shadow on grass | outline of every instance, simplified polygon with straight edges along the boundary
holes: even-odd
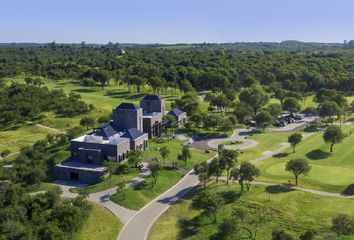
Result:
[[[282,153],[279,153],[272,156],[275,158],[283,158],[288,156],[290,154],[288,153],[284,153],[286,152]]]
[[[307,127],[302,131],[309,133],[312,132],[318,132],[317,126],[313,125],[311,125]]]
[[[231,191],[224,191],[219,193],[220,195],[224,200],[226,204],[227,204],[231,203],[235,201],[241,197],[241,194],[233,190],[229,190]]]
[[[349,195],[354,195],[354,184],[350,184],[346,189],[342,191],[342,194]]]
[[[282,185],[270,185],[272,186],[267,186],[265,189],[266,192],[270,194],[276,194],[285,193],[293,191],[294,190],[290,188]]]
[[[312,160],[319,160],[323,159],[328,158],[331,154],[320,149],[316,149],[314,150],[313,150],[307,153],[306,156],[307,157]]]
[[[79,93],[87,93],[96,92],[98,91],[94,89],[84,88],[80,88],[78,89],[72,90]]]

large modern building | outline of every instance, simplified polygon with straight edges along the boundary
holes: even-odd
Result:
[[[112,110],[112,121],[96,128],[89,134],[71,140],[71,157],[69,161],[66,161],[54,166],[53,171],[55,178],[62,180],[74,180],[90,184],[97,183],[105,177],[105,169],[103,166],[103,161],[109,161],[120,162],[125,160],[130,150],[143,150],[147,148],[148,144],[148,138],[161,137],[164,132],[165,124],[162,117],[166,114],[165,109],[165,101],[156,95],[147,95],[140,101],[140,108],[131,103],[123,103]],[[177,115],[177,120],[179,125],[181,121],[181,116],[185,117],[185,113],[177,109],[173,109],[169,114]]]

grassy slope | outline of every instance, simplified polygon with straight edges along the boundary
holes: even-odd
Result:
[[[174,205],[161,216],[153,226],[148,239],[158,240],[167,239],[207,239],[217,232],[217,227],[223,220],[228,218],[233,209],[241,206],[246,208],[250,211],[252,215],[263,215],[268,217],[259,231],[257,239],[270,239],[272,230],[275,229],[284,229],[298,239],[298,236],[309,228],[315,228],[318,232],[318,234],[322,235],[329,231],[329,227],[331,223],[331,218],[341,213],[354,214],[354,208],[352,208],[353,200],[347,199],[340,199],[328,197],[320,197],[312,194],[299,191],[284,192],[277,194],[272,194],[266,191],[263,186],[253,186],[251,191],[242,196],[241,199],[235,201],[222,207],[221,211],[218,214],[218,224],[206,224],[201,226],[193,234],[193,231],[183,230],[181,223],[183,219],[191,219],[199,214],[199,212],[190,208],[191,202],[191,194],[177,204]],[[235,184],[228,187],[224,186],[213,188],[213,191],[229,191],[233,192],[239,190],[239,186]],[[268,199],[271,194],[271,201]]]
[[[152,89],[146,86],[142,88],[140,93],[138,93],[133,89],[131,93],[126,86],[114,86],[113,84],[104,88],[104,90],[97,86],[89,87],[82,86],[76,83],[72,80],[57,80],[45,79],[45,85],[50,89],[62,89],[67,93],[74,92],[80,94],[86,103],[95,105],[95,109],[88,114],[85,114],[97,118],[101,116],[110,114],[113,108],[123,102],[132,102],[139,105],[140,100],[147,94],[152,94]],[[55,117],[53,113],[47,113],[45,118],[42,121],[43,124],[62,129],[67,129],[79,124],[80,119],[86,115],[81,115],[70,118]],[[171,103],[182,94],[178,91],[174,92],[160,94],[166,100],[166,110],[171,109]],[[8,78],[8,80],[18,82],[24,82],[24,76],[19,76],[14,78]]]
[[[182,178],[182,174],[173,170],[169,170],[163,169],[160,173],[155,186],[152,186],[152,179],[153,178],[149,177],[135,188],[128,188],[123,191],[125,192],[120,192],[112,196],[111,199],[114,202],[124,207],[131,209],[138,210],[140,209],[152,200],[167,190],[174,185]]]
[[[5,149],[9,149],[13,153],[18,152],[21,147],[28,145],[32,145],[38,140],[45,138],[48,133],[51,133],[51,131],[38,127],[34,125],[29,125],[25,124],[21,125],[1,128],[0,133],[0,152]]]
[[[187,165],[184,165],[184,162],[178,160],[177,157],[181,152],[183,147],[179,140],[160,140],[158,139],[149,141],[149,148],[142,152],[143,158],[149,158],[147,159],[157,158],[163,161],[159,152],[159,149],[165,146],[169,149],[170,153],[165,162],[166,163],[172,164],[172,162],[176,162],[180,166],[188,169],[192,169],[195,165],[200,163],[211,158],[216,153],[212,151],[206,154],[204,150],[190,148],[190,150],[192,157],[191,159],[187,161]]]
[[[305,158],[311,163],[312,169],[309,175],[305,177],[301,176],[299,180],[299,185],[310,188],[328,191],[341,192],[354,182],[354,166],[352,157],[354,153],[354,135],[345,138],[343,142],[334,146],[334,154],[327,156],[329,149],[329,144],[325,144],[322,138],[323,133],[319,132],[303,141],[296,149],[296,153],[294,155],[290,148],[285,152],[289,155],[278,158],[274,158],[258,163],[257,165],[261,170],[261,176],[257,180],[277,182],[287,182],[290,178],[293,183],[293,178],[289,173],[285,171],[285,163],[291,159],[298,158]],[[343,127],[343,131],[349,131],[350,127]]]
[[[89,217],[88,217],[81,230],[75,235],[74,240],[98,240],[96,239],[105,240],[111,240],[116,239],[119,232],[123,225],[114,215],[102,206],[96,204],[92,204],[93,209]]]

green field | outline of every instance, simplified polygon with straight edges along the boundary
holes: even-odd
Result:
[[[0,131],[0,152],[8,148],[13,154],[19,151],[21,147],[29,145],[33,145],[38,140],[45,138],[48,133],[53,133],[49,130],[45,129],[33,125],[25,124],[20,125],[13,125],[9,127],[2,127]]]
[[[256,133],[249,135],[247,135],[247,138],[250,139],[257,141],[258,144],[254,147],[247,149],[241,150],[241,154],[239,156],[239,161],[248,161],[262,156],[265,151],[273,151],[281,147],[281,143],[286,142],[288,137],[291,133],[285,133],[266,131],[264,132]]]
[[[253,186],[250,191],[228,204],[224,205],[218,213],[217,223],[213,225],[209,219],[204,219],[199,227],[193,227],[193,220],[199,213],[199,211],[191,209],[191,201],[192,193],[167,210],[157,221],[150,232],[149,239],[153,240],[194,239],[211,239],[217,232],[217,228],[223,220],[227,220],[233,209],[241,207],[246,209],[250,212],[251,216],[264,216],[266,219],[258,231],[257,238],[266,240],[271,239],[271,232],[275,229],[284,229],[298,239],[298,236],[310,228],[314,228],[319,236],[324,236],[328,234],[330,230],[331,218],[343,212],[354,216],[353,199],[341,199],[329,197],[320,197],[312,194],[299,191],[281,192],[274,188],[259,186]],[[239,186],[235,184],[226,186],[220,183],[219,187],[212,183],[210,190],[212,191],[234,193],[239,191]],[[271,195],[271,201],[268,200]]]
[[[334,192],[353,192],[350,189],[354,183],[354,164],[353,160],[354,150],[354,135],[345,138],[343,142],[334,146],[334,150],[333,154],[329,154],[329,144],[324,143],[322,137],[324,132],[319,132],[306,139],[296,147],[296,152],[294,155],[291,149],[287,149],[284,153],[272,158],[258,163],[257,165],[261,170],[261,176],[257,180],[283,183],[288,181],[290,178],[293,183],[293,178],[289,173],[285,171],[285,163],[291,159],[300,158],[305,158],[310,162],[312,169],[308,176],[299,178],[299,185],[308,188]],[[343,131],[346,132],[353,131],[354,127],[343,126]]]
[[[112,201],[120,205],[129,209],[138,210],[170,188],[178,182],[182,177],[184,175],[174,170],[163,169],[161,170],[155,186],[152,185],[152,177],[147,177],[145,181],[144,181],[134,188],[126,188],[123,192],[119,192],[111,197]]]
[[[161,162],[162,160],[161,156],[159,152],[159,149],[165,146],[169,149],[170,153],[165,162],[167,164],[172,164],[172,162],[177,162],[178,166],[180,166],[184,168],[191,169],[196,165],[211,158],[215,155],[215,151],[210,151],[209,153],[205,153],[205,151],[200,149],[196,149],[190,148],[190,150],[192,157],[189,161],[188,159],[186,165],[181,161],[177,159],[178,154],[180,154],[182,150],[183,146],[179,140],[174,140],[154,139],[149,141],[149,145],[148,149],[142,152],[142,157],[147,159],[158,158]]]
[[[73,240],[98,240],[96,239],[105,240],[115,240],[117,237],[119,232],[123,225],[112,213],[103,207],[97,204],[92,204],[92,210],[88,218],[87,218],[80,231],[74,236]]]
[[[95,109],[86,115],[81,115],[70,118],[57,117],[51,113],[46,113],[44,118],[41,122],[42,124],[62,129],[68,129],[79,124],[80,119],[84,116],[89,115],[97,119],[101,116],[110,114],[113,108],[123,102],[132,102],[139,105],[140,100],[147,94],[152,94],[153,92],[151,88],[147,86],[142,87],[140,94],[132,88],[131,92],[129,92],[128,87],[124,85],[116,86],[113,83],[102,90],[100,86],[87,87],[83,86],[72,80],[64,79],[66,80],[59,80],[45,79],[45,85],[50,89],[62,89],[67,93],[73,92],[80,94],[86,103],[95,105]],[[166,110],[171,109],[171,104],[175,99],[180,97],[182,93],[178,90],[170,90],[161,94],[161,97],[165,99],[166,103]],[[17,82],[24,82],[24,76],[20,76],[13,78],[7,78],[7,80]]]

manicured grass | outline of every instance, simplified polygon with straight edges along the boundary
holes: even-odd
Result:
[[[131,167],[126,164],[122,164],[122,165],[118,167],[117,171],[109,177],[105,178],[102,182],[90,186],[86,188],[90,194],[91,193],[102,191],[110,188],[115,187],[121,182],[123,181],[127,182],[137,176],[140,172],[138,169],[134,168]]]
[[[248,139],[252,139],[256,141],[257,141],[258,144],[254,147],[242,150],[240,151],[242,152],[239,156],[239,161],[248,161],[262,156],[265,151],[273,151],[281,147],[281,143],[286,142],[288,137],[291,133],[284,133],[276,132],[264,131],[266,132],[255,133],[247,136]]]
[[[223,206],[217,215],[217,223],[213,224],[207,217],[202,221],[201,226],[194,228],[192,219],[198,215],[199,211],[191,209],[191,198],[193,193],[191,193],[167,210],[157,221],[153,226],[149,236],[150,240],[179,239],[209,239],[217,233],[219,225],[230,217],[233,209],[241,207],[246,209],[250,212],[251,216],[264,216],[266,219],[258,231],[257,238],[266,240],[271,239],[271,232],[275,229],[283,229],[292,235],[295,239],[299,239],[299,235],[311,228],[316,229],[318,236],[324,236],[330,232],[331,219],[339,214],[344,213],[354,216],[353,200],[328,197],[323,197],[299,191],[282,192],[272,188],[266,188],[262,186],[252,186],[250,192],[243,194],[240,198],[235,200]],[[228,192],[228,195],[239,192],[239,186],[235,184],[228,186],[220,185],[212,184],[209,190],[220,192]],[[271,195],[271,201],[268,200]]]
[[[164,192],[170,188],[174,185],[182,178],[183,174],[173,170],[164,169],[160,171],[159,176],[154,187],[152,184],[152,177],[149,177],[144,181],[134,188],[126,188],[123,192],[119,192],[111,197],[112,201],[120,205],[129,209],[138,210],[145,206],[145,205]]]
[[[92,210],[89,216],[86,220],[81,229],[73,238],[75,240],[98,240],[96,239],[105,240],[114,240],[117,238],[118,234],[121,229],[123,225],[112,213],[100,205],[91,203],[92,207]]]
[[[2,127],[0,131],[0,152],[8,148],[12,153],[18,152],[22,146],[33,145],[37,141],[45,138],[48,133],[53,133],[49,130],[45,129],[33,125],[25,124],[20,125],[13,125],[9,127]]]
[[[299,181],[300,186],[321,190],[335,192],[349,192],[353,193],[353,190],[348,189],[354,182],[354,164],[353,160],[354,150],[354,136],[353,134],[345,138],[343,142],[334,146],[334,151],[331,155],[329,152],[329,144],[324,143],[323,138],[323,132],[319,132],[314,135],[309,137],[306,139],[296,147],[296,152],[294,155],[289,147],[284,153],[276,157],[260,162],[256,165],[261,169],[261,176],[256,180],[276,182],[288,182],[289,179],[294,182],[292,175],[285,171],[285,165],[290,159],[303,158],[309,161],[312,167],[312,168],[308,176],[300,176]],[[354,127],[344,126],[342,128],[344,132],[354,131]]]
[[[88,87],[82,86],[73,80],[63,79],[65,80],[59,80],[45,79],[44,81],[46,86],[50,89],[62,89],[67,93],[73,92],[80,94],[86,103],[95,105],[95,109],[89,113],[85,115],[76,116],[71,118],[64,118],[55,116],[51,113],[48,113],[42,121],[43,124],[62,129],[67,129],[79,124],[80,119],[84,116],[89,115],[97,119],[101,116],[110,114],[116,106],[123,102],[132,102],[138,105],[141,99],[147,94],[152,94],[152,89],[147,86],[142,87],[140,94],[133,87],[130,93],[126,85],[115,86],[113,82],[102,90],[99,86]],[[166,100],[166,110],[171,109],[171,103],[176,99],[180,97],[182,93],[178,90],[171,90],[160,95]],[[24,82],[24,75],[12,78],[7,78],[9,81]]]
[[[162,161],[161,155],[159,154],[159,149],[165,146],[169,149],[170,153],[165,162],[167,164],[172,164],[172,162],[177,162],[178,166],[180,166],[184,168],[191,169],[196,165],[211,158],[216,154],[213,150],[206,154],[205,151],[200,149],[196,149],[190,148],[192,158],[188,160],[186,166],[183,161],[178,160],[178,156],[182,151],[183,146],[180,140],[154,139],[149,141],[149,145],[148,149],[142,152],[142,157],[148,159],[157,158]]]

